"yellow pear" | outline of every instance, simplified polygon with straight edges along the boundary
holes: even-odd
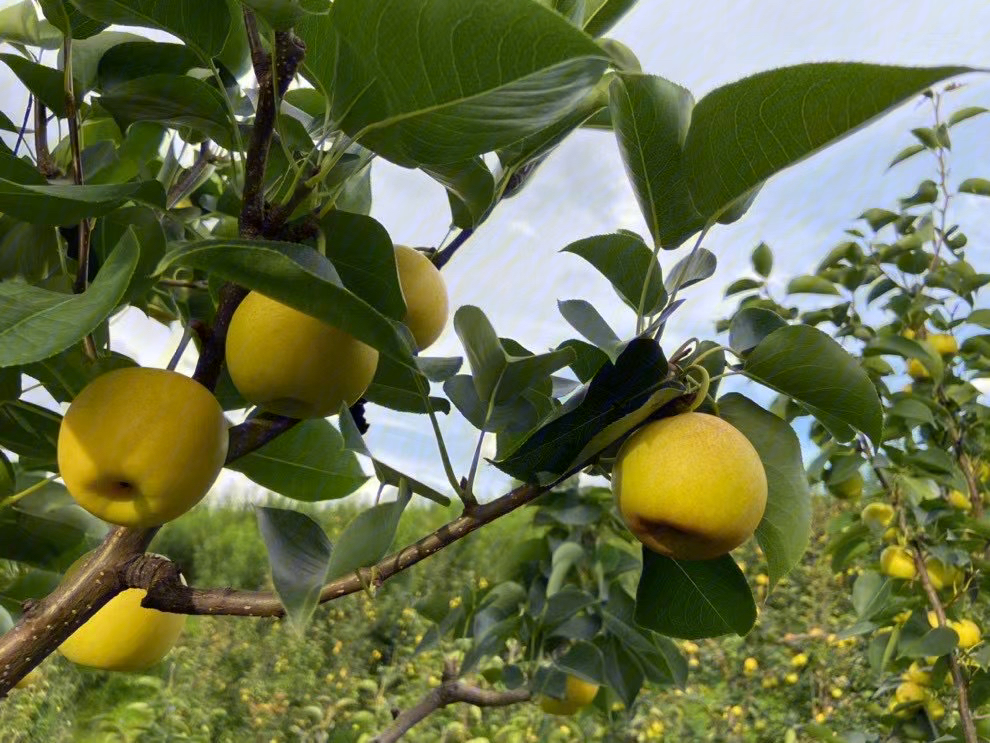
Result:
[[[901,676],[903,681],[907,681],[922,686],[930,686],[932,681],[931,674],[923,669],[915,660]]]
[[[599,685],[571,675],[567,676],[565,697],[561,699],[545,696],[541,696],[539,700],[540,706],[545,713],[556,715],[571,715],[592,702],[599,691]]]
[[[294,418],[319,418],[336,414],[343,402],[350,406],[361,397],[373,379],[377,367],[378,351],[337,328],[256,292],[250,292],[238,307],[231,320],[226,341],[226,362],[233,383],[243,397],[251,403],[272,412]]]
[[[958,353],[958,344],[955,338],[950,334],[935,334],[928,336],[928,341],[941,356],[950,356]]]
[[[963,619],[956,621],[949,621],[948,624],[956,632],[959,637],[959,647],[963,649],[968,649],[980,643],[982,637],[980,628],[972,619]]]
[[[859,498],[862,494],[864,481],[860,472],[855,471],[852,475],[841,481],[828,483],[827,488],[835,497],[841,500],[854,500]]]
[[[421,252],[407,246],[397,245],[394,250],[399,281],[407,309],[404,322],[412,333],[420,351],[432,345],[440,336],[446,324],[448,316],[448,297],[445,283],[440,272],[429,258]]]
[[[140,606],[146,593],[144,589],[130,588],[116,595],[57,648],[63,656],[77,664],[107,671],[139,671],[147,669],[162,660],[176,643],[186,623],[187,615],[167,613]],[[89,555],[85,555],[68,568],[66,578],[78,570]]]
[[[868,525],[879,529],[883,529],[889,526],[895,515],[894,509],[890,504],[882,502],[873,502],[864,507],[861,512],[861,519]]]
[[[953,489],[948,492],[947,500],[950,506],[955,509],[967,511],[972,508],[972,504],[968,496],[959,490]]]
[[[923,363],[918,358],[913,358],[909,360],[907,367],[907,373],[916,381],[922,381],[930,379],[930,373]]]
[[[650,549],[675,559],[692,560],[712,559],[727,553],[752,536],[764,513],[768,490],[766,475],[759,454],[745,436],[726,421],[712,415],[690,412],[649,423],[632,434],[619,448],[612,474],[612,487],[621,516],[634,535]]]
[[[202,500],[215,480],[225,461],[228,444],[228,430],[221,406],[207,389],[187,376],[167,370],[136,367],[114,370],[100,376],[85,387],[71,403],[61,423],[57,447],[57,459],[61,476],[72,497],[87,511],[111,523],[133,527],[152,527],[174,519]]]
[[[953,585],[962,579],[962,572],[955,566],[947,565],[933,555],[930,555],[925,558],[926,571],[931,582],[935,589],[939,590]]]
[[[915,578],[917,573],[913,557],[909,551],[903,547],[896,545],[890,545],[883,550],[880,557],[881,572],[893,578],[910,580]]]
[[[895,700],[900,704],[917,703],[925,701],[928,695],[924,687],[914,682],[908,681],[903,681],[895,690]]]

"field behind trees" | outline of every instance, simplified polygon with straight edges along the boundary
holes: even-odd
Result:
[[[184,636],[168,658],[146,675],[83,671],[55,655],[43,665],[44,680],[30,688],[16,691],[0,709],[0,736],[5,742],[60,741],[363,741],[388,725],[391,707],[407,708],[438,684],[444,657],[462,652],[463,641],[445,641],[414,654],[432,625],[413,608],[419,599],[438,598],[456,601],[467,579],[483,589],[498,578],[500,548],[520,539],[520,529],[537,535],[531,507],[501,520],[386,584],[376,595],[356,594],[322,607],[303,637],[296,637],[284,622],[262,619],[191,617]],[[486,711],[460,704],[442,709],[406,734],[409,741],[622,741],[763,741],[810,740],[803,726],[818,719],[836,730],[883,731],[877,717],[883,703],[870,699],[875,682],[856,638],[842,639],[841,631],[853,624],[846,574],[833,575],[825,549],[824,524],[844,505],[817,497],[814,539],[805,560],[766,598],[763,561],[750,544],[735,554],[762,603],[756,628],[746,637],[679,643],[690,670],[684,689],[647,686],[630,710],[601,694],[596,704],[609,706],[606,717],[589,711],[570,718],[545,716],[534,702]],[[269,586],[268,561],[251,508],[197,509],[165,528],[151,548],[178,561],[195,585]],[[397,539],[401,543],[440,524],[450,515],[437,508],[407,510]],[[358,510],[346,505],[315,514],[332,538]],[[485,666],[475,681],[485,686]]]

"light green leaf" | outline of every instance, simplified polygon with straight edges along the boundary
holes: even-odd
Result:
[[[393,543],[402,513],[411,498],[411,491],[407,485],[400,486],[396,501],[375,505],[361,512],[347,525],[338,537],[335,550],[330,562],[327,579],[332,580],[362,568],[372,566],[387,554]]]
[[[990,180],[982,178],[968,178],[959,185],[958,190],[961,193],[966,193],[983,196],[990,196]]]
[[[612,329],[591,304],[585,300],[565,300],[558,302],[558,307],[561,314],[569,324],[590,342],[608,354],[610,360],[615,361],[622,348],[622,342]]]
[[[807,548],[811,532],[811,496],[802,460],[800,443],[792,428],[784,421],[736,392],[718,399],[719,415],[745,435],[760,456],[767,477],[768,489],[767,507],[755,535],[767,559],[769,583],[771,588],[800,561]]]
[[[257,507],[257,517],[260,531],[268,552],[275,591],[284,607],[290,624],[297,632],[301,632],[309,622],[319,602],[320,591],[326,580],[328,568],[332,553],[332,545],[320,525],[307,515],[294,511],[269,507]]]
[[[86,16],[67,0],[39,0],[42,11],[48,21],[60,31],[74,40],[84,40],[99,33],[108,26]]]
[[[91,332],[111,314],[123,298],[135,268],[140,250],[133,233],[129,229],[87,290],[83,294],[74,295],[51,291],[26,284],[7,282],[0,283],[0,366],[14,366],[42,360],[62,351]]]
[[[839,295],[840,293],[832,282],[820,276],[808,275],[796,277],[789,282],[787,288],[787,293],[792,294],[805,293],[825,295]]]
[[[15,54],[0,54],[0,60],[5,63],[31,93],[37,96],[45,106],[60,118],[64,118],[66,114],[66,104],[64,88],[64,74],[58,70],[31,61]],[[76,101],[78,105],[84,91],[76,90]]]
[[[622,17],[626,13],[636,4],[637,0],[585,0],[585,10],[583,26],[586,32],[593,36],[598,37],[610,30]]]
[[[343,497],[357,490],[367,479],[353,452],[346,449],[340,433],[326,419],[314,419],[300,422],[262,447],[230,463],[229,468],[241,472],[260,485],[289,498],[306,502],[319,502]]]
[[[59,47],[62,42],[62,35],[60,31],[48,22],[44,20],[39,21],[34,5],[30,0],[22,0],[0,10],[0,42],[53,49]]]

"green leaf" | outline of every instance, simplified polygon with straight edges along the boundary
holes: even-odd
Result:
[[[128,42],[141,42],[148,47],[169,46],[182,49],[195,60],[195,54],[186,47],[176,44],[157,44],[135,34],[123,32],[107,31],[85,40],[74,41],[71,47],[73,76],[77,94],[82,94],[97,88],[100,77],[99,72],[102,58],[112,49],[119,45],[124,45]],[[60,62],[64,64],[61,53]]]
[[[670,293],[702,281],[712,276],[716,269],[717,260],[714,254],[702,247],[694,250],[688,255],[677,262],[669,273],[666,282],[666,289]]]
[[[911,68],[858,63],[809,63],[762,72],[722,87],[706,95],[695,106],[684,150],[684,170],[696,210],[707,220],[712,219],[742,195],[781,170],[801,160],[858,129],[941,80],[970,71],[967,67]]]
[[[587,642],[576,642],[556,661],[557,667],[571,674],[598,684],[606,684],[607,680],[604,664],[604,658],[599,648]]]
[[[74,40],[84,40],[99,33],[106,28],[107,24],[101,23],[83,14],[67,0],[39,0],[42,11],[48,21],[65,35],[70,37]]]
[[[966,193],[983,196],[990,196],[990,180],[982,178],[967,178],[959,185],[958,190],[961,193]]]
[[[551,560],[551,567],[546,590],[546,597],[551,597],[561,589],[572,567],[586,558],[585,550],[580,543],[572,541],[564,541],[554,549]]]
[[[808,293],[812,294],[831,295],[839,295],[840,293],[832,282],[820,276],[808,275],[793,278],[788,284],[787,289],[788,294]]]
[[[326,0],[242,0],[244,4],[254,10],[270,24],[276,30],[286,30],[290,28],[309,12],[314,12],[326,7]]]
[[[948,126],[953,126],[965,120],[988,112],[989,109],[978,106],[971,106],[969,107],[965,107],[954,112],[950,116],[948,120]]]
[[[30,0],[23,0],[0,10],[0,42],[6,42],[15,45],[35,46],[50,49],[58,48],[62,42],[62,35],[56,28],[46,21],[39,21],[34,5]]]
[[[627,233],[615,233],[608,235],[599,235],[574,242],[563,248],[562,252],[574,253],[587,261],[608,279],[619,296],[629,307],[638,312],[643,315],[653,314],[661,308],[666,300],[661,268],[653,253],[641,239]]]
[[[761,242],[753,251],[751,255],[751,262],[756,273],[765,278],[769,276],[772,270],[773,262],[773,254],[770,248],[765,242]]]
[[[767,477],[768,494],[766,511],[756,531],[756,537],[765,555],[768,565],[769,584],[771,588],[800,561],[807,548],[811,533],[811,496],[802,460],[800,443],[792,428],[785,422],[738,393],[731,393],[718,399],[719,415],[745,435],[760,456]]]
[[[746,635],[756,622],[756,605],[751,591],[744,575],[730,554],[710,561],[678,561],[653,552],[643,547],[643,570],[638,587],[636,601],[636,621],[642,626],[667,636],[691,640],[724,635],[733,632],[741,636]]]
[[[0,282],[0,366],[14,366],[39,361],[62,351],[94,330],[109,316],[122,300],[137,263],[139,248],[133,234],[129,229],[85,293],[77,295],[65,294],[15,282]]]
[[[446,188],[451,209],[453,225],[460,229],[471,229],[479,225],[488,214],[493,204],[495,195],[495,183],[493,175],[480,156],[463,162],[440,165],[424,166],[422,169]]]
[[[31,93],[37,96],[45,106],[51,110],[58,118],[66,118],[66,104],[64,86],[64,74],[58,70],[31,61],[15,54],[0,54],[0,60],[5,63]],[[76,101],[78,105],[84,91],[76,90]]]
[[[300,422],[259,449],[229,463],[229,468],[241,472],[258,484],[282,495],[299,501],[316,502],[340,498],[352,493],[367,480],[353,452],[345,449],[341,435],[326,419],[314,419]]]
[[[731,282],[724,292],[724,296],[728,297],[739,293],[751,291],[759,288],[763,286],[765,282],[748,277],[744,277]]]
[[[472,305],[464,305],[456,311],[453,322],[455,330],[465,349],[467,360],[472,372],[473,381],[479,400],[486,404],[492,399],[507,363],[507,355],[494,329],[482,310]]]
[[[140,248],[140,255],[126,295],[129,300],[136,302],[142,299],[155,282],[154,274],[158,263],[164,256],[166,247],[166,235],[159,219],[153,210],[143,206],[131,206],[118,209],[99,220],[92,234],[91,247],[92,253],[101,265],[105,264],[114,248],[123,237],[128,229],[132,231]]]
[[[408,487],[414,493],[430,500],[445,508],[450,505],[450,498],[431,487],[402,473],[379,460],[374,459],[373,464],[379,480],[384,484],[399,488]]]
[[[561,314],[568,323],[583,336],[607,354],[614,362],[621,350],[622,342],[613,330],[601,316],[591,303],[584,300],[565,300],[558,302],[558,308]]]
[[[0,152],[0,204],[0,212],[33,224],[66,225],[77,223],[85,218],[105,215],[129,199],[159,208],[164,208],[165,194],[161,184],[156,181],[107,185],[48,185],[33,179],[22,178],[23,174],[14,163],[21,162]]]
[[[206,270],[213,275],[238,283],[341,329],[412,369],[417,368],[404,334],[397,325],[345,288],[331,263],[314,250],[297,244],[255,240],[227,239],[210,239],[186,244],[169,251],[158,266],[158,273],[162,274],[176,264]]]
[[[35,567],[61,573],[80,555],[96,546],[108,531],[107,525],[78,506],[63,485],[52,482],[8,508],[0,509],[0,559],[14,560]],[[39,482],[42,478],[32,475],[18,477],[17,490],[22,490]]]
[[[948,627],[939,627],[930,630],[914,641],[902,643],[898,655],[903,658],[916,658],[947,655],[954,650],[958,642],[958,634],[952,629]]]
[[[12,465],[10,461],[2,451],[0,451],[0,502],[15,491],[16,476]]]
[[[368,216],[333,210],[320,223],[326,237],[325,245],[326,255],[333,263],[345,287],[384,315],[396,320],[402,320],[406,314],[406,307],[400,286],[396,267],[394,247],[386,229],[376,220]]]
[[[575,359],[569,366],[582,384],[588,383],[602,366],[609,361],[608,355],[593,345],[577,339],[571,339],[561,343],[557,348],[571,348],[575,353]]]
[[[137,365],[135,360],[113,351],[109,356],[100,356],[95,361],[90,359],[83,350],[81,344],[77,344],[56,355],[28,365],[23,368],[24,373],[39,381],[54,399],[60,403],[69,402],[74,399],[90,381],[110,370]]]
[[[155,28],[171,33],[207,57],[217,56],[223,48],[231,25],[230,13],[225,3],[212,2],[205,4],[199,0],[170,0],[163,2],[156,0],[70,0],[78,9],[92,18],[110,24]]]
[[[839,441],[849,441],[854,435],[854,429],[863,432],[876,444],[880,445],[882,430],[882,407],[874,385],[859,363],[828,335],[814,328],[799,325],[782,328],[768,335],[747,357],[742,371],[752,379],[793,398],[809,410]]]
[[[50,225],[39,225],[18,221],[8,217],[0,217],[0,279],[20,278],[29,283],[37,283],[50,275],[59,265],[59,239],[57,230]]]
[[[397,411],[426,414],[431,409],[437,412],[449,413],[451,408],[448,400],[436,397],[429,397],[430,409],[420,391],[417,381],[417,377],[409,368],[394,361],[390,357],[381,356],[379,360],[375,375],[364,396],[368,401]]]
[[[319,602],[320,591],[327,578],[328,567],[332,557],[332,545],[320,525],[310,517],[299,512],[269,507],[258,507],[256,512],[260,531],[267,548],[275,591],[284,607],[290,624],[297,632],[301,632],[309,622]]]
[[[296,31],[307,44],[308,55],[303,74],[330,96],[332,117],[346,133],[384,157],[403,166],[458,162],[507,146],[550,125],[561,118],[591,90],[607,67],[607,56],[593,41],[552,11],[528,0],[449,0],[441,4],[425,0],[337,0],[329,17],[312,16],[296,25]]]
[[[376,563],[387,554],[393,543],[401,516],[411,496],[411,492],[407,486],[400,486],[396,501],[375,505],[359,513],[343,530],[337,540],[336,548],[330,562],[327,579],[332,580]]]
[[[636,4],[637,0],[585,0],[585,9],[583,26],[585,31],[589,34],[596,37],[600,36],[609,30]]]
[[[742,309],[733,316],[729,330],[729,345],[738,355],[743,356],[751,351],[770,334],[783,327],[787,327],[787,322],[774,312],[763,308],[748,307]]]
[[[220,145],[229,149],[233,146],[232,126],[222,94],[212,86],[193,77],[164,74],[156,74],[119,83],[99,98],[100,104],[113,115],[121,130],[125,131],[130,124],[140,121],[152,121],[174,128],[188,127],[214,140]]]
[[[667,249],[676,248],[704,226],[704,220],[695,207],[685,180],[683,167],[684,145],[688,135],[694,102],[690,91],[659,77],[634,73],[616,73],[610,88],[610,112],[623,161],[645,219],[655,243]]]
[[[23,464],[25,459],[31,459],[34,468],[56,471],[56,446],[61,419],[61,415],[38,405],[18,400],[7,400],[0,404],[0,447],[17,454]]]
[[[864,571],[856,578],[853,588],[852,597],[853,607],[856,612],[857,619],[861,621],[868,621],[885,608],[892,592],[892,582],[875,571]]]
[[[103,41],[111,33],[105,33],[90,40],[95,49],[84,48],[88,53],[86,61],[92,67],[93,85],[106,92],[123,83],[155,75],[181,76],[203,63],[198,55],[190,48],[181,44],[161,42],[153,42],[138,36],[129,34],[112,34],[119,38]],[[73,48],[74,57],[78,50],[75,44]]]
[[[559,414],[531,434],[514,450],[501,457],[495,465],[511,475],[527,482],[549,482],[564,473],[587,444],[607,426],[642,407],[661,383],[667,372],[667,363],[658,344],[652,339],[639,338],[631,341],[615,361],[602,366],[585,390],[577,392]]]
[[[616,694],[627,708],[632,707],[645,680],[645,675],[635,655],[628,650],[615,636],[604,636],[597,641],[603,652],[605,669],[609,688]]]

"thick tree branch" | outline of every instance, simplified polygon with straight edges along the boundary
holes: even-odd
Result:
[[[526,688],[503,691],[486,690],[457,680],[455,669],[449,663],[444,671],[440,686],[427,693],[416,705],[400,713],[389,728],[372,739],[372,743],[393,743],[399,739],[414,726],[439,709],[455,703],[465,703],[480,707],[504,707],[528,701],[531,697],[530,691]]]
[[[262,413],[234,427],[229,430],[229,444],[226,465],[260,448],[270,441],[297,424],[300,420],[268,413]]]
[[[47,112],[43,103],[35,96],[30,96],[29,101],[29,111],[31,107],[31,102],[34,101],[33,112],[35,149],[36,163],[38,170],[47,178],[58,176],[59,172],[50,153],[47,132]]]

